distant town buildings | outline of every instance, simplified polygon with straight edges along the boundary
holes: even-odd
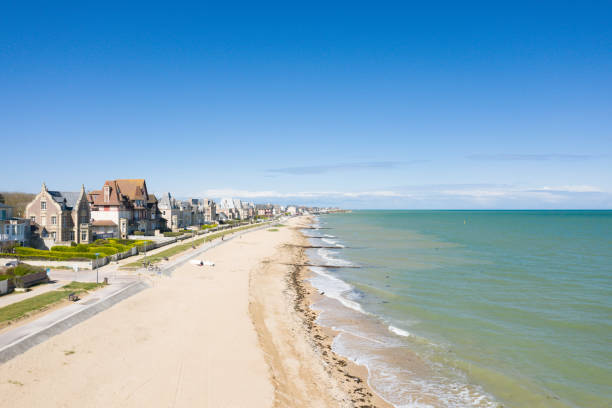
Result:
[[[234,220],[247,221],[259,218],[269,218],[284,215],[294,215],[325,212],[335,210],[291,205],[286,207],[276,204],[256,204],[232,198],[222,198],[219,204],[208,198],[192,198],[184,200],[177,199],[169,192],[162,194],[159,199],[148,191],[145,179],[118,179],[106,181],[99,190],[94,190],[87,193],[83,184],[80,191],[68,192],[48,190],[44,182],[41,190],[25,208],[25,218],[14,218],[10,207],[0,202],[0,249],[16,245],[32,246],[40,248],[49,248],[55,245],[67,245],[92,242],[98,239],[111,238],[127,238],[132,235],[153,235],[168,231],[175,231],[191,228],[199,228],[205,224],[230,222]]]

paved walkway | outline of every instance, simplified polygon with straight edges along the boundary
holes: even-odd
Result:
[[[36,320],[0,334],[0,363],[7,361],[30,348],[94,315],[116,303],[152,285],[152,281],[147,275],[162,274],[166,276],[171,276],[173,270],[210,249],[230,240],[240,238],[243,234],[270,227],[266,224],[261,226],[240,231],[225,237],[224,240],[218,239],[201,245],[195,249],[179,254],[160,266],[160,272],[147,272],[143,269],[139,272],[133,272],[119,271],[116,264],[114,269],[106,268],[100,268],[96,278],[96,271],[84,270],[77,272],[66,270],[51,270],[50,275],[51,279],[58,280],[88,282],[95,282],[97,277],[101,282],[105,277],[109,278],[110,285],[89,294],[77,302],[47,314]]]
[[[62,280],[57,282],[37,285],[31,288],[32,290],[28,292],[14,292],[0,297],[0,308],[7,306],[14,303],[19,302],[44,293],[58,289],[65,285],[69,283],[69,281]]]
[[[0,334],[0,363],[7,361],[37,344],[96,314],[121,300],[138,292],[149,286],[147,282],[139,280],[127,283],[119,283],[111,285],[88,294],[80,300],[45,315],[31,322]]]

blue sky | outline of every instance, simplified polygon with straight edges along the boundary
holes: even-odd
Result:
[[[519,2],[495,2],[352,2],[228,4],[206,3],[174,5],[103,3],[91,7],[76,3],[4,3],[0,19],[0,128],[3,170],[10,169],[0,183],[0,190],[36,192],[43,180],[53,189],[77,190],[83,182],[88,189],[100,188],[106,179],[145,177],[152,192],[172,191],[177,196],[235,196],[262,202],[333,204],[351,208],[612,208],[612,2]]]

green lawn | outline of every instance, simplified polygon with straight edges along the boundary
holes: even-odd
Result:
[[[9,321],[20,318],[32,312],[37,312],[62,300],[67,298],[69,293],[80,293],[94,289],[104,284],[88,283],[72,282],[61,289],[44,293],[22,301],[0,308],[0,324]]]
[[[69,284],[64,286],[63,285],[63,289],[74,291],[87,291],[91,290],[96,289],[99,287],[105,286],[104,283],[86,282],[76,282],[74,281]]]

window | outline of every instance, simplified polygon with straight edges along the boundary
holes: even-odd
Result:
[[[41,210],[45,210],[47,209],[46,202],[47,201],[41,201]]]
[[[81,242],[86,241],[87,241],[87,231],[82,231],[81,234]]]
[[[56,216],[52,216],[51,219],[51,223],[52,225],[56,225],[57,223],[57,218]]]
[[[51,235],[54,240],[56,240],[56,232],[52,232]]]
[[[41,225],[44,225],[42,226],[46,225],[46,216],[41,216]]]
[[[87,212],[84,208],[80,213],[80,223],[84,224],[87,223],[88,223],[89,219]]]
[[[74,231],[70,231],[70,241],[74,241],[75,239],[75,235]]]
[[[36,221],[36,217],[35,216],[31,216],[30,219],[34,224]]]

